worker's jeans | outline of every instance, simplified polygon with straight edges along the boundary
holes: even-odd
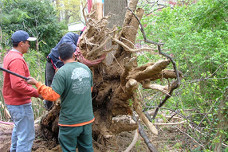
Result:
[[[10,152],[31,152],[32,147],[34,138],[35,138],[34,120],[34,116],[32,108],[31,103],[27,104],[21,105],[7,105],[7,107],[10,113],[12,119],[14,123],[14,127],[12,133],[11,141],[11,145]]]

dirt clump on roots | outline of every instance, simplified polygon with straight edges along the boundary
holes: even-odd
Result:
[[[11,136],[13,128],[13,125],[0,124],[0,150],[1,152],[5,152],[9,151],[9,149],[11,142]]]

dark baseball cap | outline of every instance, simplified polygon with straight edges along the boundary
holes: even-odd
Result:
[[[13,34],[11,38],[12,40],[12,42],[17,43],[17,42],[26,41],[26,40],[29,41],[34,41],[38,38],[32,37],[30,37],[28,33],[22,30],[19,30],[14,33]]]

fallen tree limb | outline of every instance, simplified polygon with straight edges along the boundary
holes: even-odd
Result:
[[[138,137],[138,129],[136,129],[135,132],[134,137],[131,143],[124,152],[131,152],[129,151],[133,148],[137,141]]]
[[[3,109],[3,113],[5,118],[10,119],[11,117],[10,113],[9,112],[2,102],[0,100],[0,108]]]
[[[172,83],[171,88],[169,92],[169,95],[167,95],[165,97],[161,103],[160,101],[160,103],[156,109],[155,111],[152,119],[155,119],[156,116],[160,107],[162,107],[165,103],[171,96],[169,96],[172,95],[173,91],[179,86],[174,83],[179,83],[176,81]]]
[[[185,120],[180,122],[174,123],[154,123],[154,125],[162,125],[166,126],[171,125],[178,125],[183,124],[188,122]]]
[[[134,115],[133,113],[133,120],[137,122],[138,126],[139,133],[140,135],[144,140],[144,141],[146,144],[148,148],[151,152],[158,152],[154,145],[151,143],[148,137],[144,131],[143,127],[140,123],[139,120],[138,122]]]
[[[158,131],[154,125],[150,122],[142,111],[142,108],[138,99],[136,98],[138,97],[134,97],[133,101],[134,99],[134,101],[133,105],[134,109],[139,116],[139,117],[145,124],[153,134],[158,135]]]

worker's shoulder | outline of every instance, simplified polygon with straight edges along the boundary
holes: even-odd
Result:
[[[5,57],[4,60],[12,61],[15,60],[20,60],[24,61],[24,59],[22,55],[20,53],[12,51],[9,51]]]
[[[80,66],[86,69],[90,70],[90,69],[86,64],[79,62],[77,62]]]

